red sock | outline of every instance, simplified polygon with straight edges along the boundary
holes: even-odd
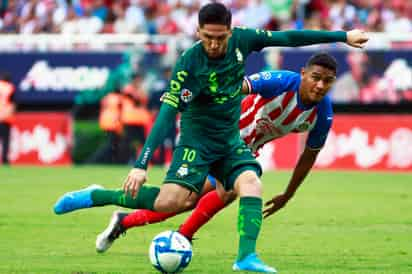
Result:
[[[121,223],[124,228],[128,229],[132,227],[139,226],[143,226],[147,224],[162,222],[168,218],[172,217],[176,215],[176,213],[168,213],[158,212],[142,209],[140,209],[127,215],[122,221]]]
[[[225,207],[225,205],[218,195],[215,190],[208,193],[201,198],[198,202],[196,207],[191,214],[186,220],[179,228],[179,232],[189,239],[191,239],[198,229],[208,222],[215,214]]]

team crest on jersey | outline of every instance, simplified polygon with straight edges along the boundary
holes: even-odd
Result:
[[[250,148],[246,147],[242,148],[238,148],[236,151],[237,154],[240,155],[246,152],[251,152]]]
[[[264,80],[268,80],[271,79],[272,76],[270,72],[262,72],[261,75],[262,73],[262,77]]]
[[[236,48],[236,55],[238,63],[242,63],[243,61],[243,56],[240,50],[238,49],[240,48]]]
[[[189,169],[187,164],[182,164],[179,168],[176,173],[176,175],[178,178],[182,178],[186,177],[189,173]]]
[[[270,136],[282,136],[283,134],[281,130],[275,126],[269,118],[264,117],[259,119],[256,122],[256,134],[260,134]]]
[[[308,130],[308,129],[310,125],[310,123],[306,122],[303,123],[299,125],[298,124],[297,130],[300,131],[304,131]]]
[[[189,90],[184,88],[184,89],[181,90],[181,92],[180,96],[182,101],[186,103],[189,103],[192,99],[192,92]]]
[[[250,74],[249,78],[254,81],[256,81],[260,79],[260,74],[259,73],[256,73],[251,75]]]

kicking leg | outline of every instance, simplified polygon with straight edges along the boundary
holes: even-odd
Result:
[[[54,212],[57,214],[65,214],[79,209],[110,205],[115,205],[127,208],[136,209],[142,208],[145,209],[153,209],[153,205],[160,189],[158,186],[152,186],[145,184],[140,188],[138,196],[134,198],[129,194],[125,194],[123,190],[117,189],[113,190],[105,189],[101,186],[97,185],[92,185],[84,189],[77,191],[69,192],[60,197],[54,206]]]
[[[96,241],[96,250],[100,253],[104,252],[109,249],[115,240],[128,229],[135,226],[140,226],[152,223],[160,222],[181,212],[191,209],[194,205],[198,196],[187,189],[175,184],[166,184],[161,187],[167,189],[162,193],[167,193],[170,195],[162,198],[159,193],[159,200],[163,201],[157,204],[160,210],[171,208],[176,209],[176,212],[157,212],[150,210],[139,210],[129,214],[118,211],[114,212],[108,225],[104,231],[97,236]],[[141,191],[139,189],[139,197]]]
[[[122,220],[121,225],[126,229],[134,227],[142,226],[148,224],[156,223],[161,222],[165,220],[178,214],[179,213],[170,213],[158,212],[147,210],[137,210],[127,214]],[[211,183],[211,182],[208,178],[204,185],[201,196],[202,197],[206,195],[210,192],[215,190],[216,182]],[[213,180],[216,180],[213,178],[212,176]]]
[[[96,250],[101,253],[109,249],[116,239],[127,230],[133,227],[143,226],[149,224],[161,222],[178,214],[176,213],[170,213],[158,212],[147,210],[137,210],[131,213],[127,213],[118,211],[114,212],[106,229],[96,237]],[[224,204],[218,196],[215,190],[216,184],[215,179],[213,177],[206,179],[202,192],[202,197],[199,201],[195,210],[179,229],[180,234],[181,233],[189,239],[192,239],[194,233],[214,215],[220,210],[217,208],[223,208]],[[204,204],[217,204],[217,206],[212,207],[202,206]],[[218,188],[222,188],[219,184]]]

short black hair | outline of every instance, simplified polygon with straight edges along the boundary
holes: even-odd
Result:
[[[12,80],[11,74],[7,71],[0,71],[0,80],[8,82],[11,82]]]
[[[230,11],[226,6],[221,3],[214,2],[205,5],[201,8],[198,14],[198,22],[200,27],[202,27],[206,24],[215,24],[224,25],[228,27],[229,28],[231,28],[231,21],[232,15]]]
[[[313,65],[318,65],[326,68],[332,70],[336,75],[337,69],[337,62],[335,58],[331,55],[325,52],[319,52],[321,53],[317,53],[311,56],[306,63],[305,67],[309,67]]]

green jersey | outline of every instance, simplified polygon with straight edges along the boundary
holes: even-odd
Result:
[[[215,60],[208,57],[200,41],[183,53],[175,67],[168,92],[167,98],[164,102],[183,110],[181,116],[181,137],[180,142],[186,145],[202,146],[209,152],[215,154],[225,150],[233,145],[238,143],[239,137],[238,121],[240,116],[240,103],[242,98],[241,89],[244,73],[246,57],[253,51],[258,51],[267,46],[284,46],[284,37],[276,32],[252,29],[234,28],[231,37],[228,42],[227,51],[223,58]]]
[[[175,65],[169,87],[163,98],[163,105],[158,118],[165,122],[157,121],[141,154],[135,165],[137,167],[146,168],[148,160],[160,141],[161,132],[165,131],[165,123],[172,123],[171,116],[181,110],[181,135],[180,144],[188,146],[194,146],[206,153],[218,157],[223,154],[241,142],[238,125],[242,95],[241,90],[246,58],[252,51],[258,51],[265,47],[272,46],[302,46],[317,43],[346,41],[346,33],[340,31],[336,32],[314,31],[291,31],[275,32],[263,30],[239,28],[234,28],[228,43],[226,55],[219,59],[209,59],[200,41],[184,52]]]

